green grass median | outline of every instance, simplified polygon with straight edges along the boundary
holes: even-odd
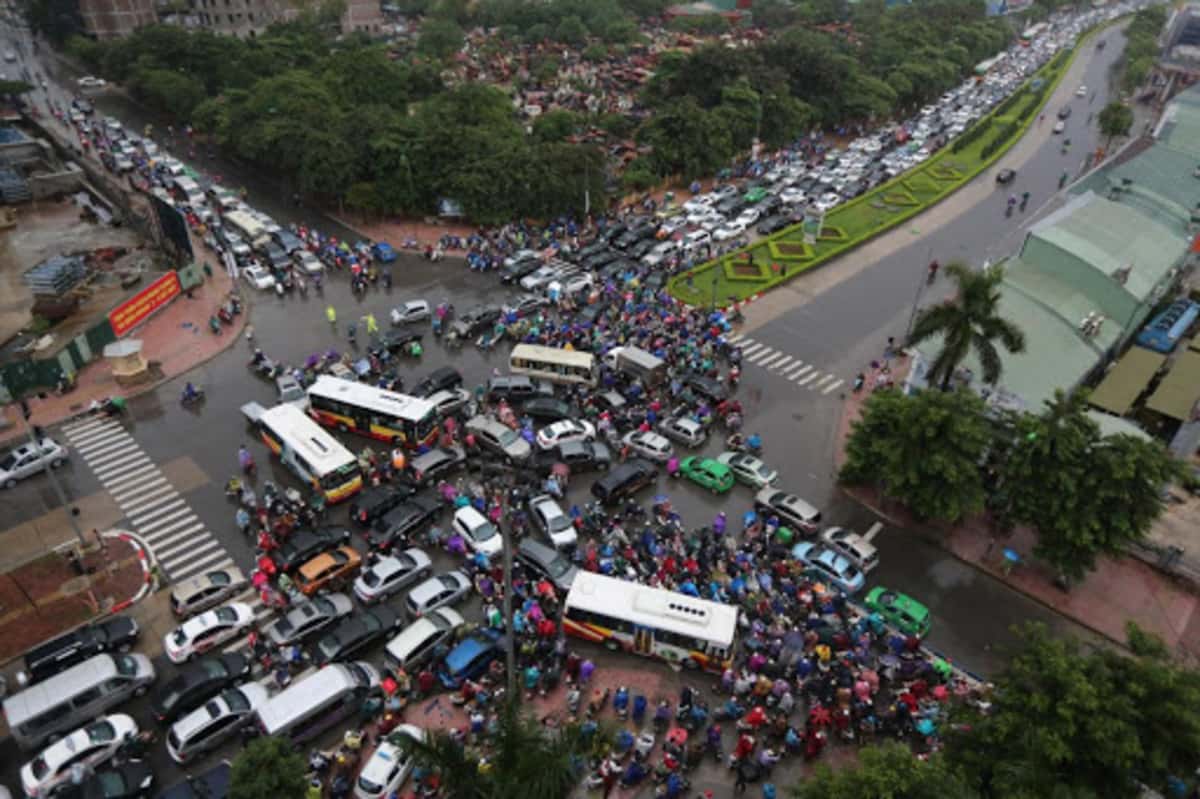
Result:
[[[810,244],[801,225],[792,226],[746,247],[700,265],[671,279],[668,290],[674,297],[692,305],[726,305],[766,291],[831,260],[906,221],[954,193],[998,160],[1027,131],[1056,89],[1080,51],[1096,32],[1120,21],[1121,17],[1082,34],[1073,49],[1061,51],[1010,96],[974,125],[919,166],[828,212],[820,235]]]

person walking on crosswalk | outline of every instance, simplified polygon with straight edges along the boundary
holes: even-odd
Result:
[[[336,331],[337,314],[335,309],[331,304],[327,306],[325,313],[327,319],[333,329]]]

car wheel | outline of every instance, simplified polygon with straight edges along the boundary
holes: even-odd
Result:
[[[4,487],[8,489],[13,489],[17,484],[17,480],[10,478],[4,482]]]
[[[609,637],[611,638],[606,639],[604,643],[605,648],[612,652],[616,652],[620,651],[620,644],[615,638]]]
[[[343,423],[339,422],[336,426],[337,430],[342,433],[348,433],[348,427]]]
[[[139,685],[134,691],[134,697],[140,697],[146,694],[148,690],[148,686],[143,685]]]
[[[128,654],[132,650],[132,646],[130,643],[126,643],[119,646],[117,650],[119,654]]]
[[[55,458],[57,459],[52,460],[50,464],[51,468],[55,469],[59,468],[64,465],[64,460],[60,458]]]

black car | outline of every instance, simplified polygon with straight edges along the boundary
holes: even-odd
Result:
[[[642,222],[628,230],[615,239],[614,244],[618,249],[625,250],[644,239],[653,237],[657,230],[657,225],[652,222]]]
[[[538,423],[547,424],[575,417],[575,413],[572,407],[568,402],[552,397],[535,397],[522,404],[522,415],[529,417]]]
[[[287,252],[276,243],[272,242],[267,244],[262,248],[261,253],[266,264],[273,269],[280,270],[285,270],[291,268],[291,260]]]
[[[1064,120],[1068,119],[1071,115],[1072,111],[1071,107],[1069,105],[1061,108],[1057,115],[1060,120]]]
[[[560,444],[553,449],[540,451],[536,457],[536,464],[543,469],[548,469],[559,462],[565,464],[569,467],[571,475],[587,471],[606,471],[612,463],[612,454],[608,447],[601,442],[571,441]]]
[[[32,681],[38,681],[54,675],[97,654],[113,652],[129,652],[141,632],[135,620],[127,616],[116,616],[84,626],[39,645],[27,652],[24,658],[26,671]]]
[[[594,271],[604,267],[622,258],[621,254],[610,249],[604,249],[583,259],[581,263],[587,270]]]
[[[373,351],[383,349],[393,353],[403,351],[409,347],[415,342],[422,342],[423,334],[417,332],[405,330],[390,330],[379,336],[378,345],[372,348]]]
[[[451,331],[462,338],[470,337],[499,320],[502,314],[502,310],[499,306],[491,305],[480,305],[469,309],[451,324]]]
[[[686,377],[684,381],[685,386],[695,394],[712,404],[718,404],[728,398],[729,394],[725,384],[712,378],[697,374],[691,374]]]
[[[624,224],[618,223],[619,224],[609,225],[597,233],[596,241],[602,241],[609,245],[615,239],[626,233],[628,229]]]
[[[502,399],[511,402],[519,402],[539,396],[553,396],[553,389],[522,375],[491,378],[488,383],[487,394],[489,401],[496,402]]]
[[[640,259],[649,253],[659,242],[653,238],[641,240],[628,249],[628,254],[631,258]]]
[[[778,215],[773,215],[764,219],[757,225],[756,229],[759,234],[766,235],[776,232],[788,226],[790,222],[786,216]]]
[[[298,236],[287,230],[278,230],[271,234],[272,239],[289,255],[295,252],[306,249],[304,242]]]
[[[418,494],[387,513],[378,522],[366,535],[367,542],[373,550],[388,550],[399,542],[404,540],[421,526],[437,517],[443,506],[439,499],[430,494]]]
[[[445,366],[435,370],[420,381],[409,391],[411,395],[422,398],[426,398],[439,391],[448,390],[462,386],[463,378],[460,372],[453,367]]]
[[[595,240],[580,249],[577,254],[579,260],[585,260],[608,249],[607,242],[602,240]]]
[[[364,527],[370,527],[381,517],[417,492],[417,487],[409,481],[401,480],[391,484],[370,487],[357,494],[349,506],[349,517],[352,522]]]
[[[193,776],[188,776],[159,795],[156,799],[226,799],[230,793],[232,768],[227,760],[204,772]]]
[[[514,283],[523,277],[537,270],[542,265],[542,261],[537,258],[528,258],[501,267],[499,271],[500,279],[503,284],[510,284]]]
[[[113,760],[87,776],[84,781],[76,785],[68,781],[56,788],[52,795],[57,799],[140,799],[151,796],[154,782],[154,775],[149,765],[141,760],[130,760],[117,764]]]
[[[1010,183],[1016,178],[1016,171],[1009,168],[998,171],[996,178],[996,182],[1001,185],[1005,185]]]
[[[334,661],[344,660],[356,654],[364,648],[398,631],[404,624],[404,616],[386,605],[378,605],[367,609],[358,611],[346,618],[318,641],[314,648],[314,653],[317,663],[322,666]]]
[[[150,704],[155,720],[161,724],[168,724],[250,673],[251,664],[249,659],[237,653],[228,653],[216,656],[206,656],[182,667],[177,676],[155,693]]]
[[[744,199],[739,195],[734,195],[722,200],[715,206],[715,210],[724,216],[729,217],[737,214],[745,205]]]
[[[347,528],[321,527],[313,529],[302,528],[292,532],[274,553],[273,560],[280,571],[289,572],[321,553],[348,543],[352,532]]]
[[[636,458],[627,461],[608,472],[605,476],[593,483],[591,491],[594,497],[604,504],[612,504],[653,483],[658,475],[657,466],[643,459]]]

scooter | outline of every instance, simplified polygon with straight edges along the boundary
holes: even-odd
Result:
[[[180,401],[182,406],[187,406],[197,404],[201,402],[205,399],[205,393],[203,388],[195,385],[190,393],[186,389],[182,392]]]
[[[220,334],[221,330],[221,320],[215,315],[210,316],[209,325],[210,329],[213,334]]]

